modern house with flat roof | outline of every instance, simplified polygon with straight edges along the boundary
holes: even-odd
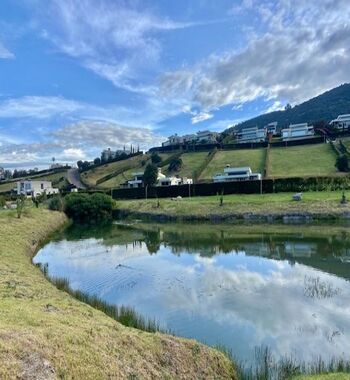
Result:
[[[48,195],[57,194],[59,193],[59,189],[55,188],[52,187],[52,182],[50,181],[28,180],[17,181],[17,195],[36,196],[41,195],[45,193]]]
[[[264,142],[266,139],[266,128],[260,129],[257,127],[252,127],[250,128],[245,128],[238,132],[237,135],[237,142],[240,143],[245,143]]]
[[[306,123],[301,123],[297,124],[291,124],[288,128],[282,129],[281,133],[282,135],[282,140],[285,141],[295,140],[308,138],[314,136],[315,132],[314,131],[314,127],[310,126]]]
[[[162,173],[161,174],[161,170],[159,167],[158,172],[157,181],[156,186],[175,186],[185,184],[193,184],[193,180],[189,178],[184,177],[184,178],[177,177],[175,176],[167,176]],[[137,173],[133,173],[134,178],[125,182],[125,183],[121,184],[121,187],[126,188],[139,188],[144,186],[144,174],[143,172],[139,172]]]
[[[238,181],[257,180],[261,180],[262,178],[261,174],[259,173],[253,173],[250,167],[231,167],[227,165],[223,173],[216,174],[213,178],[213,182],[225,182]]]
[[[330,126],[341,131],[349,130],[350,128],[350,114],[342,114],[344,115],[339,115],[338,117],[330,122]]]

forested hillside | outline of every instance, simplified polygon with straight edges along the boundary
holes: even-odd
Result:
[[[335,118],[340,114],[350,113],[350,84],[348,83],[335,88],[307,101],[284,111],[277,111],[261,115],[241,123],[236,127],[240,129],[255,126],[262,127],[271,122],[277,121],[279,127],[283,127],[293,123],[307,122],[311,123],[324,120],[328,122]]]

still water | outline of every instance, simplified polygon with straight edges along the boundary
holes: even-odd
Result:
[[[237,358],[248,362],[253,359],[255,347],[268,346],[276,357],[291,356],[309,362],[320,356],[325,360],[335,356],[348,356],[350,349],[350,235],[348,227],[330,226],[249,226],[194,224],[144,224],[135,222],[130,224],[115,224],[109,227],[93,228],[72,228],[65,231],[40,250],[34,259],[35,263],[48,264],[49,275],[67,278],[73,288],[98,296],[111,303],[133,307],[144,316],[157,320],[163,328],[181,336],[193,338],[208,344],[226,346]]]

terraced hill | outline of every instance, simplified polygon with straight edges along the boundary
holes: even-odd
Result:
[[[330,144],[309,145],[281,148],[270,148],[230,150],[217,150],[201,152],[178,152],[166,154],[160,154],[162,161],[159,166],[164,174],[192,178],[196,181],[210,181],[214,175],[223,171],[227,164],[233,167],[248,166],[255,172],[259,172],[269,178],[295,177],[334,176],[345,175],[338,172],[335,166],[336,154]],[[121,183],[132,178],[134,173],[144,171],[146,164],[150,162],[150,154],[145,154],[122,161],[107,164],[83,173],[81,178],[88,186],[106,189],[119,187]],[[176,157],[182,158],[182,166],[178,172],[169,172],[168,168],[170,160]],[[350,139],[342,141],[345,146],[350,146]]]

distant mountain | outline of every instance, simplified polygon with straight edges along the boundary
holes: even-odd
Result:
[[[304,122],[313,123],[321,121],[326,121],[328,122],[336,118],[338,115],[350,113],[350,83],[339,86],[305,102],[283,111],[277,111],[261,115],[238,124],[235,128],[238,129],[257,126],[260,128],[271,122],[278,121],[278,127],[285,127],[292,123],[300,123]],[[235,127],[232,127],[225,131],[227,133]]]

